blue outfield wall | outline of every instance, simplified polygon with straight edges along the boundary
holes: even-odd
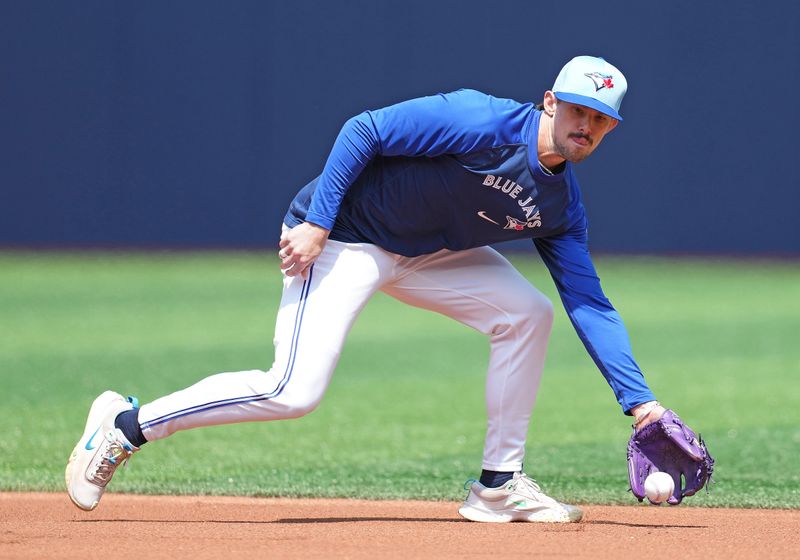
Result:
[[[800,254],[800,175],[797,170],[799,122],[796,92],[800,91],[799,3],[781,1],[564,2],[448,0],[293,2],[252,1],[76,2],[1,0],[0,17],[0,247],[274,247],[285,208],[296,190],[320,172],[337,130],[350,115],[407,98],[466,87],[521,100],[539,100],[565,61],[577,54],[602,55],[625,71],[631,86],[622,110],[625,120],[590,159],[579,165],[594,250],[648,253]]]

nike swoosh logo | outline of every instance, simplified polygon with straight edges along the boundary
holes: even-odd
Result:
[[[94,449],[97,445],[92,445],[93,440],[95,436],[96,436],[100,429],[100,427],[99,426],[89,439],[86,444],[85,447],[86,450],[90,450]]]
[[[499,223],[493,220],[486,215],[485,211],[480,211],[476,214],[480,217],[494,224],[499,225],[501,225]]]
[[[512,503],[520,507],[524,507],[528,504],[524,501],[513,501],[512,499]]]

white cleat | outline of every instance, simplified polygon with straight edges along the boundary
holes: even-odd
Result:
[[[114,424],[117,414],[137,407],[136,400],[131,397],[127,399],[118,393],[106,391],[95,399],[90,409],[84,432],[71,454],[65,472],[65,480],[70,499],[78,508],[89,511],[96,507],[116,469],[128,459],[138,448],[129,443],[120,430]]]
[[[523,473],[515,473],[512,480],[497,488],[488,488],[476,480],[471,486],[468,496],[459,510],[460,515],[469,520],[479,522],[494,522],[499,523],[517,521],[559,523],[580,522],[583,512],[577,507],[561,503],[544,494],[536,482]]]

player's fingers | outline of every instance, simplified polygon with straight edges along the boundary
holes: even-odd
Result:
[[[288,276],[292,277],[301,276],[303,275],[303,273],[299,266],[293,266],[293,267],[289,269],[284,271],[284,273]]]
[[[286,247],[290,242],[288,238],[283,236],[282,236],[279,242],[279,247],[282,248]]]
[[[305,273],[308,268],[315,259],[302,256],[303,255],[295,254],[294,255],[290,255],[283,259],[280,267],[283,272],[288,276],[294,277],[302,274],[305,279]]]
[[[308,272],[315,259],[306,257],[299,257],[301,258],[294,259],[291,268],[284,271],[287,275],[292,276],[300,276],[304,279],[307,279]]]
[[[300,265],[295,263],[295,265],[288,269],[284,270],[284,274],[291,277],[300,276],[306,280],[308,267],[304,267]]]
[[[281,262],[279,266],[281,270],[286,271],[290,270],[295,264],[295,259],[287,256],[281,258]]]

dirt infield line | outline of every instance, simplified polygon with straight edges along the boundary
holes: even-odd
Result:
[[[278,499],[220,497],[168,497],[109,494],[98,509],[90,513],[78,511],[64,494],[32,493],[0,493],[0,559],[78,558],[83,559],[119,554],[148,559],[191,557],[197,559],[250,557],[255,558],[503,558],[604,558],[629,557],[653,559],[698,558],[796,558],[800,544],[800,510],[744,510],[638,506],[628,507],[584,506],[585,520],[578,524],[479,524],[463,521],[456,513],[458,504],[448,502]]]

